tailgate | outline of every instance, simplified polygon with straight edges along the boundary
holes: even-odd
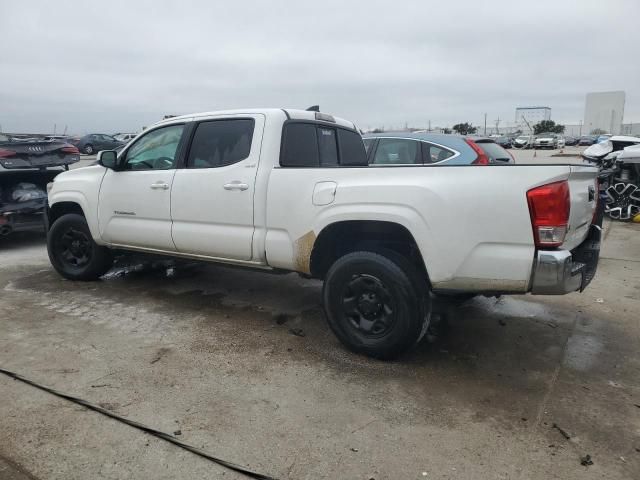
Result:
[[[569,228],[563,246],[565,248],[571,250],[581,244],[587,236],[589,232],[589,228],[592,222],[598,199],[598,190],[596,182],[598,171],[596,167],[590,166],[578,166],[572,165],[569,177],[570,197],[571,204],[570,209]]]

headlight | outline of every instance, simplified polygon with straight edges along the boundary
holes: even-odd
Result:
[[[53,184],[53,182],[49,182],[48,184],[47,182],[46,189],[48,195],[53,187],[54,182]]]

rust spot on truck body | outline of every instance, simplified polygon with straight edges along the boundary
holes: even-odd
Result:
[[[311,275],[310,265],[311,255],[316,239],[316,235],[313,231],[309,231],[304,235],[296,240],[294,244],[294,264],[296,271]]]

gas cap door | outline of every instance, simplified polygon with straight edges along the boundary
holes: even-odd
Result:
[[[319,206],[328,205],[334,201],[337,187],[337,183],[332,181],[322,181],[324,182],[319,182],[315,185],[312,199],[313,205]]]

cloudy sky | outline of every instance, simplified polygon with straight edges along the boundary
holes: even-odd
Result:
[[[586,91],[626,90],[625,122],[640,121],[640,2],[636,0],[472,1],[282,1],[214,0],[148,1],[0,1],[0,125],[4,131],[50,132],[57,123],[58,133],[66,124],[73,133],[130,131],[157,121],[163,115],[232,108],[267,106],[304,108],[318,103],[324,111],[355,121],[361,127],[387,126],[449,125],[466,120],[480,125],[486,111],[490,122],[498,118],[513,123],[515,106],[550,105],[553,120],[575,124],[582,118]]]

